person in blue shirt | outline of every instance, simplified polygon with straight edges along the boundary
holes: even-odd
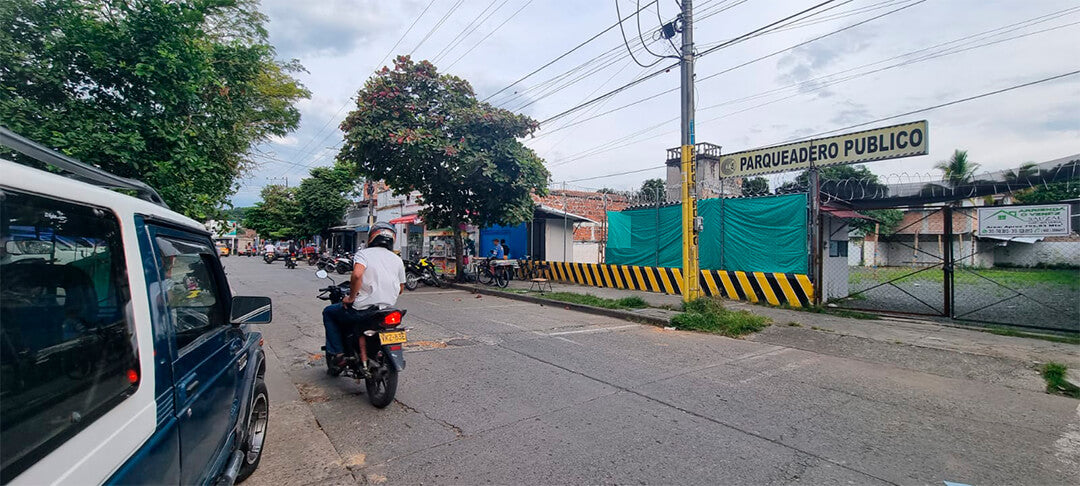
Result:
[[[493,249],[491,253],[492,257],[497,260],[501,260],[505,259],[505,254],[502,246],[500,240],[497,238],[493,240]]]

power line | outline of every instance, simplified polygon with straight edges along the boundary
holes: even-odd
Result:
[[[819,40],[842,32],[922,3],[927,0],[918,0],[914,2],[853,24],[813,38],[759,57],[724,70],[698,79],[697,82],[703,82],[718,76],[761,61]],[[587,102],[582,103],[540,122],[540,127],[595,101],[600,98],[614,95],[632,85],[625,86]],[[678,88],[673,88],[646,98],[641,99],[605,113],[605,115],[678,90]],[[732,41],[726,41],[721,45],[715,47],[706,52],[713,52],[718,48],[732,45]],[[677,63],[667,67],[662,71],[655,72],[650,77],[660,74],[677,65]]]
[[[949,41],[848,69],[806,80],[741,98],[699,108],[700,113],[716,107],[753,99],[795,87],[810,85],[819,80],[923,52],[989,34],[998,35],[1065,16],[1080,9],[1080,7],[1073,7],[1016,23],[966,36]],[[831,81],[815,90],[836,84],[840,82],[902,66],[953,54],[1071,26],[1076,24],[1067,24],[1038,31],[976,45],[962,49],[937,53],[838,80]],[[559,126],[536,137],[539,138],[592,120],[659,97],[678,89],[669,89],[592,116]],[[790,97],[760,105],[756,105],[755,108],[790,98]],[[699,81],[708,80],[715,76],[708,76]],[[746,62],[735,67],[746,66]],[[765,57],[762,57],[750,62],[755,62]],[[729,72],[733,68],[720,73]],[[706,121],[715,121],[715,118]]]
[[[529,0],[506,19],[464,53],[448,66],[446,69],[450,68],[465,57],[490,37],[519,13],[532,3],[533,0]]]
[[[1073,71],[1064,73],[971,96],[922,108],[871,120],[835,129],[765,145],[763,147],[803,141],[872,124],[922,113],[958,104],[1004,93],[1011,91],[1044,83],[1080,74],[1080,70]],[[648,171],[666,167],[666,165],[661,165],[648,168],[563,181],[567,183],[599,179]]]
[[[376,69],[384,63],[388,57],[389,57],[402,41],[415,26],[418,22],[431,7],[435,2],[435,0],[431,0],[428,4],[414,20],[406,30],[399,38],[377,65]]]
[[[463,4],[464,0],[457,0],[457,1],[425,35],[413,49],[409,53],[410,56],[416,52],[445,22],[459,7]]]
[[[659,58],[650,64],[645,64],[637,60],[637,59],[630,47],[625,34],[622,20],[619,20],[618,23],[620,31],[622,35],[623,42],[632,60],[641,67],[647,68],[655,65],[662,61],[665,57],[656,56]],[[621,14],[619,6],[619,0],[614,0],[617,13],[617,18],[621,19]],[[634,15],[638,16],[640,20],[640,1],[638,4],[638,8]],[[644,46],[644,40],[642,39],[642,43]],[[647,45],[644,49],[648,50]]]
[[[516,85],[522,81],[532,76],[562,59],[569,55],[618,26],[624,20],[629,19],[629,14],[628,16],[589,38],[568,51],[558,56],[554,59],[497,91],[482,100],[486,102],[495,96]],[[656,3],[657,0],[651,0],[644,8]]]
[[[510,0],[503,0],[499,7],[489,13],[488,12],[499,0],[493,0],[471,21],[448,43],[432,59],[432,63],[438,63],[442,57],[450,52],[468,37],[492,15],[504,6]]]

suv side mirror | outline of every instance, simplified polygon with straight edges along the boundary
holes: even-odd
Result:
[[[254,296],[234,296],[232,300],[230,322],[233,324],[261,324],[270,323],[272,319],[272,305],[270,297]]]

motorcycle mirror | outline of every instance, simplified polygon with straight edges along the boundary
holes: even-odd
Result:
[[[317,278],[322,279],[328,278],[328,274],[325,270],[319,269],[315,274]]]

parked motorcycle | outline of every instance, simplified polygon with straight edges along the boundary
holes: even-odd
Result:
[[[330,272],[335,270],[335,258],[334,258],[328,254],[321,254],[318,258],[316,264],[317,270],[325,270]]]
[[[416,289],[421,281],[428,286],[441,287],[442,283],[435,266],[426,259],[422,258],[418,260],[405,260],[406,277],[405,288],[411,291]]]
[[[316,252],[311,252],[306,256],[307,264],[310,266],[316,265],[320,259],[320,255]]]
[[[353,268],[353,260],[351,254],[345,253],[335,258],[334,265],[334,270],[339,274],[346,274],[351,272]]]
[[[343,375],[364,380],[369,402],[377,408],[384,408],[394,400],[398,381],[398,372],[405,368],[402,346],[406,339],[407,328],[401,327],[403,317],[407,311],[402,309],[384,308],[372,314],[367,326],[352,326],[348,329],[340,329],[345,347],[346,358],[343,366],[339,367],[332,363],[328,353],[326,357],[327,373],[332,376]],[[316,277],[330,279],[331,285],[321,289],[317,298],[339,304],[349,291],[349,282],[343,282],[336,285],[325,270],[318,270]],[[368,374],[364,372],[361,362],[361,356],[358,344],[364,338],[369,360]],[[379,325],[371,326],[372,321]],[[379,330],[370,330],[374,326]]]

